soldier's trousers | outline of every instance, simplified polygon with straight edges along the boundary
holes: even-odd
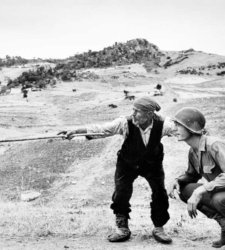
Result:
[[[217,192],[208,192],[204,194],[197,208],[200,211],[210,218],[214,218],[218,213],[224,217],[225,219],[225,191],[219,191]],[[184,186],[181,186],[181,190],[180,197],[185,203],[190,198],[194,190],[202,184],[198,183],[190,183]]]

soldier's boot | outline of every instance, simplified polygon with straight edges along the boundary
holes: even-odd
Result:
[[[212,247],[217,248],[219,248],[223,246],[224,244],[225,246],[225,218],[221,216],[216,216],[214,219],[218,222],[221,228],[221,238],[217,241],[215,241],[212,243]]]
[[[110,242],[122,242],[128,240],[130,238],[131,232],[128,226],[128,220],[127,216],[120,214],[116,214],[116,231],[107,237]]]

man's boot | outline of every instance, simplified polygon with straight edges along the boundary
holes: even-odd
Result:
[[[212,247],[217,248],[219,248],[223,246],[224,244],[225,246],[225,218],[220,215],[217,215],[214,219],[218,222],[221,228],[221,236],[220,240],[216,241],[213,242]]]
[[[165,232],[163,228],[164,227],[155,227],[153,230],[153,235],[155,239],[159,242],[166,244],[170,244],[172,241],[172,240]]]
[[[125,241],[129,239],[131,234],[130,230],[128,226],[128,218],[124,215],[120,214],[116,214],[116,230],[117,228],[116,232],[108,236],[108,240],[111,242],[121,242]]]

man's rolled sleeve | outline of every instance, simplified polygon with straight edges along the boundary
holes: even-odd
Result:
[[[209,181],[211,182],[204,183],[203,185],[205,189],[209,192],[213,191],[215,189],[215,185],[216,186],[214,181]]]
[[[87,132],[90,133],[102,133],[106,136],[110,136],[118,134],[123,135],[125,135],[127,132],[128,125],[127,124],[127,119],[124,117],[120,117],[110,122],[105,123],[101,124],[92,124],[87,126]]]
[[[204,186],[207,191],[215,191],[213,192],[220,191],[225,191],[225,173],[222,173],[219,175],[212,181],[205,183]]]

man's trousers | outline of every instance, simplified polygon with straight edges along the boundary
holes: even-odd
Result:
[[[131,167],[123,163],[123,161],[118,161],[117,163],[115,175],[115,190],[112,197],[112,201],[111,208],[114,212],[114,214],[122,214],[130,218],[129,214],[131,211],[129,202],[132,195],[133,189],[133,182],[139,175],[145,178],[149,184],[152,192],[150,205],[151,209],[151,218],[154,226],[159,227],[163,226],[169,219],[169,215],[168,210],[169,206],[167,193],[165,189],[164,179],[165,177],[163,167],[161,162],[153,165],[154,166],[140,167]]]

